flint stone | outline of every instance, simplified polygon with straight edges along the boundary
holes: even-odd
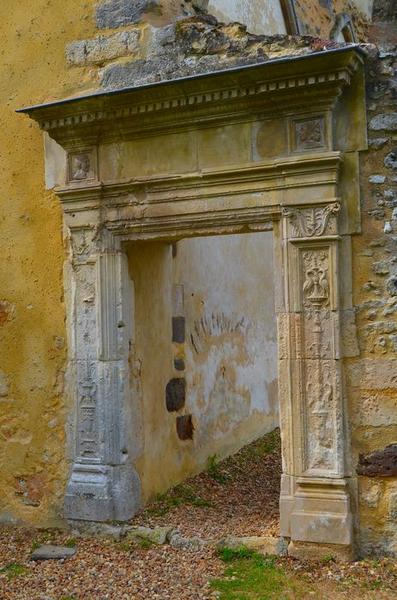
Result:
[[[172,535],[173,531],[174,531],[172,527],[157,527],[153,529],[145,527],[134,527],[127,532],[126,539],[133,541],[140,541],[145,540],[153,544],[158,545],[162,545],[166,544]]]
[[[270,536],[259,536],[245,537],[227,536],[218,543],[218,549],[230,548],[234,549],[243,547],[250,550],[266,555],[286,556],[288,553],[288,544],[284,538],[278,538]]]
[[[388,113],[380,114],[374,117],[370,122],[369,126],[371,130],[378,131],[384,130],[391,131],[397,131],[397,112],[393,113]]]
[[[381,175],[373,175],[369,177],[369,182],[375,184],[382,184],[385,182],[386,178],[385,176]]]
[[[117,28],[126,25],[139,22],[144,14],[150,11],[156,10],[160,10],[160,2],[157,0],[111,0],[98,6],[96,12],[96,19],[97,27],[102,29],[109,28]]]
[[[41,546],[34,551],[31,556],[30,559],[34,561],[43,560],[58,560],[70,558],[76,554],[76,548],[72,548],[59,546],[49,545],[46,544]]]
[[[395,149],[386,156],[384,160],[384,163],[386,167],[394,170],[397,170],[397,149]]]
[[[369,147],[375,149],[379,149],[383,147],[388,143],[389,139],[390,138],[375,138],[370,140],[369,141]]]

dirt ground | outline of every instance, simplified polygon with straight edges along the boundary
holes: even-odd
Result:
[[[195,552],[175,549],[169,545],[157,546],[78,536],[72,532],[44,531],[4,527],[0,531],[0,600],[209,600],[217,598],[221,600],[316,599],[385,600],[397,598],[397,561],[388,560],[338,564],[329,557],[321,557],[318,563],[304,563],[286,558],[275,559],[268,569],[270,580],[264,579],[264,591],[249,591],[250,582],[248,574],[252,565],[250,557],[227,565],[212,544]],[[214,456],[209,462],[207,471],[160,497],[134,519],[133,524],[152,527],[163,525],[178,528],[183,536],[217,541],[227,535],[278,535],[278,504],[280,471],[280,446],[278,431],[248,446],[236,455],[219,464]],[[64,561],[30,561],[31,551],[41,543],[51,543],[76,547],[76,556]],[[254,584],[260,587],[261,567],[256,566],[252,573]],[[274,589],[265,581],[278,581]]]

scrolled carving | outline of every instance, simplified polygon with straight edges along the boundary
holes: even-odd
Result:
[[[339,201],[322,207],[313,207],[301,209],[293,208],[283,208],[283,215],[288,218],[292,226],[294,237],[313,237],[325,235],[327,229],[331,229],[330,233],[336,233],[336,227],[330,228],[331,220],[335,221],[334,225],[336,225],[336,216],[339,212],[341,207]]]

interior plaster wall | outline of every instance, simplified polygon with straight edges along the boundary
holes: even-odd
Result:
[[[269,233],[262,233],[179,241],[175,257],[169,244],[147,243],[130,244],[128,248],[130,273],[135,288],[134,315],[134,342],[131,354],[131,373],[133,411],[140,420],[134,424],[138,440],[136,466],[141,478],[144,500],[206,467],[208,456],[217,455],[221,458],[278,426],[276,315],[274,303],[273,236]],[[185,342],[173,343],[171,326],[175,308],[173,296],[176,285],[183,288],[183,309],[186,326]],[[186,378],[186,397],[184,405],[177,412],[168,412],[166,405],[166,386],[173,377]],[[194,431],[192,440],[181,440],[177,433],[177,417],[192,416]],[[174,357],[184,361],[185,369],[181,371],[174,370]]]

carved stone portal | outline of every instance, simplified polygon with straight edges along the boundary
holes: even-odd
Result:
[[[350,448],[345,406],[341,321],[352,314],[349,296],[349,241],[357,222],[355,200],[340,197],[343,153],[327,149],[338,145],[337,137],[328,145],[326,123],[338,122],[338,110],[343,110],[344,90],[361,78],[361,58],[355,49],[340,50],[274,64],[269,63],[184,81],[165,82],[154,87],[123,90],[123,94],[98,95],[26,110],[68,152],[69,177],[58,190],[70,239],[71,256],[65,268],[65,287],[68,303],[69,357],[68,381],[75,408],[70,420],[72,469],[65,500],[65,517],[71,519],[100,521],[129,519],[140,504],[140,483],[134,467],[133,407],[135,386],[130,385],[130,348],[133,343],[132,292],[123,244],[132,240],[162,240],[170,242],[191,236],[259,231],[273,228],[279,340],[279,393],[283,447],[283,469],[281,499],[281,534],[293,541],[293,545],[316,543],[329,544],[351,550],[353,543],[354,480],[350,469]],[[188,169],[185,149],[181,154],[184,161],[175,167],[176,135],[182,148],[200,147],[201,129],[228,127],[228,133],[244,121],[245,132],[254,145],[258,126],[286,136],[292,122],[295,128],[296,147],[289,150],[287,140],[280,140],[280,156],[258,159],[255,151],[237,164],[222,164],[223,148],[213,149],[202,166],[200,150],[196,150],[197,164]],[[148,169],[147,161],[154,160],[159,146],[164,167]],[[349,103],[355,97],[357,115],[364,111],[359,94],[349,93]],[[358,150],[357,134],[344,131],[344,151],[350,134],[355,141],[351,151]],[[140,153],[134,151],[135,139],[140,139]]]

